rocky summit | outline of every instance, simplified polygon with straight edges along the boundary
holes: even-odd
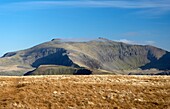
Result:
[[[153,46],[147,45],[136,45],[126,44],[121,42],[117,42],[102,38],[97,38],[99,39],[83,42],[65,41],[58,39],[54,39],[48,42],[43,43],[28,49],[15,52],[6,53],[5,55],[0,58],[0,75],[23,75],[28,72],[40,67],[42,65],[56,65],[68,67],[79,68],[84,68],[89,69],[94,71],[113,72],[115,71],[134,70],[138,69],[143,70],[154,69],[166,71],[170,70],[170,52]]]

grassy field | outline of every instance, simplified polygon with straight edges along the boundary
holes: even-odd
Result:
[[[0,109],[170,109],[170,76],[131,76],[105,75],[75,76],[70,76],[40,76],[18,77],[0,77]]]

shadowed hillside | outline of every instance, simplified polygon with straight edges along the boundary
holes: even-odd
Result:
[[[64,66],[52,65],[42,65],[40,66],[36,69],[32,71],[30,71],[23,75],[26,75],[24,76],[33,75],[88,75],[92,74],[92,71],[89,70],[84,68],[76,68]]]
[[[170,54],[168,51],[167,53],[160,58],[161,59],[156,60],[156,59],[145,65],[140,68],[144,69],[155,68],[161,70],[169,70],[170,68]]]

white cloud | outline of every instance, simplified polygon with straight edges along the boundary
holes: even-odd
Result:
[[[58,38],[54,38],[57,40],[58,40],[62,42],[71,42],[69,41],[74,42],[84,42],[92,40],[95,40],[93,38],[89,38],[82,37],[78,38],[60,38],[62,39]]]
[[[122,42],[128,44],[139,44],[134,41],[125,39],[119,39],[121,40],[117,40],[115,41]]]
[[[127,44],[138,45],[155,45],[157,43],[154,41],[136,41],[125,39],[119,39],[121,40],[117,40],[115,41],[122,42]]]
[[[157,43],[154,41],[146,41],[144,42],[148,45],[155,45]]]

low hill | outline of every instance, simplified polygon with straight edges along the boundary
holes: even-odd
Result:
[[[31,75],[88,75],[92,74],[92,71],[89,70],[84,68],[76,68],[65,66],[49,65],[42,65],[36,69],[32,71],[30,71],[23,75],[26,75],[24,76]]]

